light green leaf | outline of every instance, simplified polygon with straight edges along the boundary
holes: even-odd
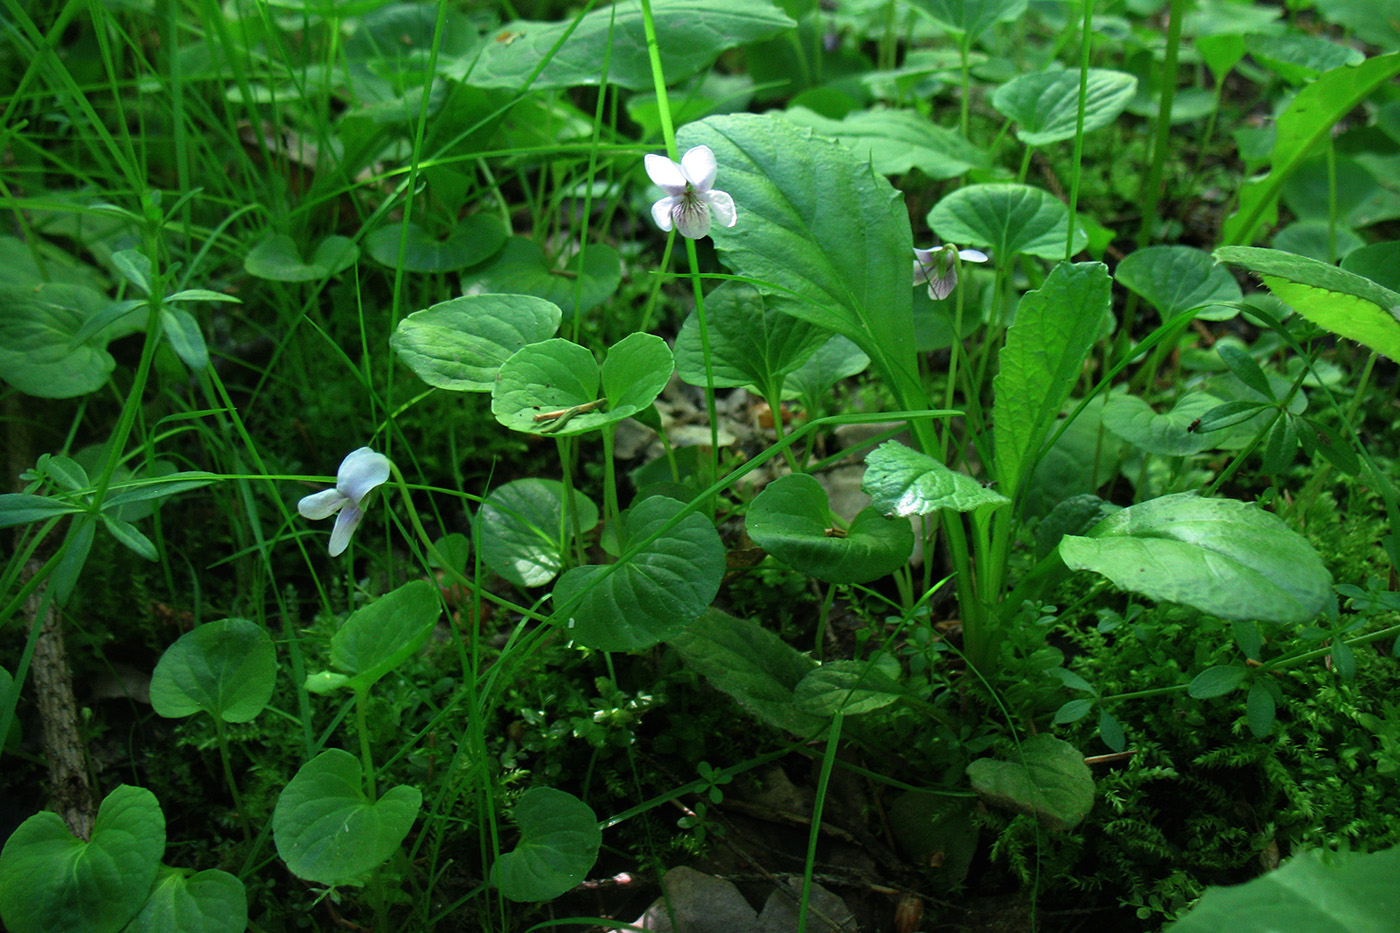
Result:
[[[1331,576],[1311,544],[1275,516],[1252,505],[1228,499],[1203,499],[1185,492],[1143,502],[1109,516],[1083,537],[1065,535],[1059,546],[1060,555],[1070,569],[1100,572],[1121,588],[1161,601],[1177,602],[1228,619],[1258,619],[1282,623],[1309,622],[1325,607],[1330,595]]]
[[[553,596],[556,607],[565,607],[579,600],[564,624],[565,635],[584,645],[602,650],[623,651],[645,648],[676,635],[697,618],[716,597],[725,566],[724,550],[714,526],[700,514],[690,513],[626,561],[612,566],[590,565],[570,569],[557,582]],[[644,500],[628,511],[623,523],[623,546],[650,538],[682,511],[681,502],[658,495]]]
[[[1226,320],[1238,314],[1237,308],[1223,306],[1242,300],[1242,293],[1234,278],[1205,251],[1186,246],[1155,246],[1135,251],[1123,259],[1115,269],[1114,278],[1123,286],[1136,293],[1156,309],[1164,320],[1186,311],[1202,309],[1197,316],[1207,320]]]
[[[433,631],[441,612],[440,596],[435,586],[424,580],[416,580],[401,586],[351,614],[331,639],[331,665],[349,676],[342,680],[333,675],[334,680],[314,682],[326,686],[347,686],[356,691],[364,691],[421,649]]]
[[[160,315],[164,335],[182,361],[190,368],[197,371],[206,368],[209,362],[207,347],[202,333],[196,320],[189,312],[177,307],[166,307],[161,309]]]
[[[502,854],[492,869],[492,881],[506,898],[519,902],[552,900],[582,882],[596,860],[602,839],[596,816],[590,807],[569,793],[549,787],[533,787],[526,791],[515,805],[514,816],[521,833],[521,840],[512,852]]]
[[[372,802],[364,792],[362,768],[358,759],[341,749],[328,749],[303,765],[279,795],[272,817],[273,837],[279,855],[293,874],[305,880],[329,886],[351,883],[389,859],[400,846],[416,819],[422,801],[420,790],[406,785],[393,786]]]
[[[863,110],[850,113],[840,120],[830,119],[804,107],[794,106],[780,114],[787,120],[838,141],[864,159],[868,159],[876,171],[884,175],[902,175],[916,168],[934,180],[957,177],[970,170],[988,167],[986,151],[970,143],[954,129],[942,126],[914,110]]]
[[[1074,137],[1077,131],[1080,78],[1079,70],[1032,72],[1022,75],[999,87],[992,97],[992,105],[1000,113],[1017,123],[1016,136],[1028,146],[1040,146]],[[1087,133],[1110,124],[1121,114],[1136,93],[1138,79],[1124,72],[1093,68],[1088,70],[1086,98],[1082,131]]]
[[[830,336],[826,331],[781,310],[792,303],[777,297],[763,295],[746,283],[724,282],[705,298],[711,369],[715,387],[754,386],[762,395],[778,387],[789,373],[801,366]],[[692,385],[705,386],[707,378],[698,315],[693,311],[686,319],[675,343],[676,368],[681,379]]]
[[[160,876],[140,912],[125,929],[123,933],[243,933],[248,925],[246,892],[243,883],[235,876],[217,869],[202,871],[190,876],[186,870],[162,867]]]
[[[954,471],[935,459],[893,440],[883,443],[866,457],[867,468],[862,480],[862,491],[871,496],[873,508],[888,516],[923,515],[945,507],[960,512],[974,511],[985,506],[995,507],[1008,504],[1010,500],[967,475]]]
[[[111,261],[123,278],[133,285],[143,294],[148,295],[152,293],[151,275],[152,269],[150,260],[144,253],[134,249],[125,249],[111,253]]]
[[[227,619],[202,625],[185,634],[164,652],[154,670],[150,686],[151,705],[158,715],[169,718],[185,717],[203,711],[226,722],[238,723],[251,721],[267,706],[275,687],[277,664],[273,642],[264,628],[248,620]]]
[[[1278,35],[1249,35],[1244,37],[1245,46],[1249,54],[1262,65],[1274,71],[1290,83],[1301,84],[1319,77],[1322,73],[1340,67],[1357,65],[1365,61],[1365,55],[1357,49],[1335,43],[1320,37],[1296,32],[1289,32]]]
[[[454,391],[488,392],[492,390],[502,363],[520,348],[550,338],[557,330],[563,316],[559,308],[549,301],[527,295],[485,295],[479,294],[448,300],[413,313],[399,322],[389,341],[399,357],[429,385]]]
[[[1019,754],[1009,760],[977,759],[968,766],[967,774],[974,788],[987,803],[1036,817],[1051,832],[1070,829],[1079,824],[1089,813],[1094,799],[1094,781],[1081,753],[1068,743],[1045,732],[1025,739],[1020,745]]]
[[[578,490],[574,489],[573,532],[569,540],[560,541],[564,484],[554,480],[529,478],[510,482],[492,491],[481,507],[478,518],[480,558],[493,571],[512,584],[526,588],[544,585],[554,578],[564,566],[564,556],[571,548],[572,538],[592,530],[598,522],[598,509],[588,497]]]
[[[1014,183],[964,185],[943,198],[928,214],[927,221],[936,234],[946,242],[963,247],[990,248],[993,262],[1009,262],[1015,254],[1024,253],[1047,259],[1063,259],[1068,232],[1068,210],[1063,203],[1044,190]],[[1089,240],[1081,225],[1076,225],[1073,253],[1083,249]]]
[[[381,227],[365,237],[365,249],[376,261],[386,266],[416,273],[433,273],[459,270],[486,261],[505,244],[507,233],[499,218],[491,215],[476,214],[459,221],[446,238],[436,237],[414,223]],[[404,258],[400,264],[401,246]]]
[[[1102,412],[1103,424],[1118,437],[1149,453],[1164,456],[1188,456],[1211,448],[1215,442],[1209,435],[1190,431],[1191,424],[1221,403],[1219,399],[1204,393],[1188,393],[1180,398],[1169,412],[1160,415],[1145,401],[1135,396],[1114,394],[1107,401]]]
[[[351,239],[336,235],[327,237],[318,244],[309,261],[304,261],[297,245],[291,236],[284,234],[271,234],[252,249],[244,259],[244,270],[254,277],[275,281],[290,282],[308,282],[329,279],[353,265],[359,254],[359,249]]]
[[[870,365],[870,358],[846,337],[835,335],[822,344],[803,364],[785,378],[783,398],[801,398],[814,402],[822,398],[840,381],[863,372]]]
[[[587,246],[580,266],[578,257],[574,258],[561,270],[546,262],[543,249],[527,237],[512,236],[488,263],[463,274],[463,288],[472,294],[491,293],[531,295],[551,302],[563,309],[566,318],[589,311],[612,296],[621,284],[621,255],[609,245],[592,243]]]
[[[1028,0],[923,0],[920,7],[947,29],[968,36],[969,43],[974,42],[996,23],[1011,21],[1021,16],[1026,10]]]

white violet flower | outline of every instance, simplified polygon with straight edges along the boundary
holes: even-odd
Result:
[[[652,205],[652,217],[661,230],[669,232],[674,228],[683,236],[693,239],[704,237],[710,230],[712,219],[727,227],[735,226],[737,215],[732,197],[727,192],[712,189],[717,171],[717,164],[712,149],[703,145],[687,150],[679,164],[661,155],[649,154],[645,157],[646,170],[652,181],[667,192],[668,197],[661,198]]]
[[[986,262],[989,257],[980,251],[972,249],[959,249],[950,243],[930,249],[914,249],[915,258],[913,264],[913,287],[927,283],[929,298],[936,300],[944,299],[952,293],[957,283],[957,264],[953,257],[972,262]]]
[[[303,517],[315,520],[324,519],[339,512],[329,543],[329,556],[336,557],[345,551],[354,532],[364,516],[363,507],[366,499],[373,490],[387,481],[391,471],[391,463],[387,457],[365,446],[350,453],[343,461],[338,469],[335,487],[301,498],[297,509]]]

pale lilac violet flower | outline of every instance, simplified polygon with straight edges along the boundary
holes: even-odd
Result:
[[[927,283],[929,298],[936,300],[944,299],[952,293],[957,283],[957,264],[954,260],[955,256],[963,261],[986,262],[989,257],[980,251],[972,249],[959,249],[951,243],[929,249],[914,249],[915,258],[913,262],[913,287]]]
[[[692,239],[704,237],[710,230],[712,219],[727,227],[733,227],[738,219],[732,197],[724,191],[712,189],[718,168],[712,149],[703,145],[687,150],[679,164],[663,156],[648,153],[645,158],[646,170],[652,182],[665,190],[668,196],[657,200],[651,207],[653,219],[661,230],[669,232],[674,228],[683,236]]]
[[[392,464],[388,458],[365,446],[350,453],[343,461],[338,469],[335,487],[302,498],[297,507],[303,517],[314,520],[324,519],[339,512],[329,543],[329,556],[336,557],[345,551],[354,532],[364,516],[363,508],[370,493],[389,479]]]

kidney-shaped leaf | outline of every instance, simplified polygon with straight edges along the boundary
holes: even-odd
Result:
[[[331,664],[343,674],[324,672],[308,677],[306,687],[314,692],[325,692],[343,686],[359,691],[365,690],[422,648],[431,634],[441,612],[438,589],[426,580],[416,580],[401,586],[351,614],[331,639]]]
[[[753,540],[776,558],[805,573],[829,583],[862,583],[884,576],[905,565],[913,549],[913,533],[909,522],[902,518],[888,518],[875,508],[862,509],[847,530],[833,528],[827,495],[815,478],[805,474],[790,474],[773,481],[751,502],[745,526]]]
[[[354,263],[359,256],[359,249],[351,239],[337,235],[329,236],[320,242],[309,261],[304,261],[293,238],[285,234],[273,234],[264,239],[247,254],[244,261],[245,272],[255,277],[274,281],[293,282],[317,281],[333,277]]]
[[[1075,137],[1077,130],[1080,74],[1077,70],[1031,72],[1020,76],[999,87],[991,98],[994,108],[1018,124],[1017,137],[1027,145],[1038,146]],[[1122,113],[1136,92],[1137,78],[1127,73],[1096,68],[1088,70],[1083,129],[1085,133],[1107,126]]]
[[[151,889],[166,842],[165,820],[154,794],[143,788],[120,785],[106,797],[99,808],[90,841],[76,839],[57,814],[45,811],[28,818],[12,833],[0,854],[0,917],[12,933],[115,933],[123,928],[141,907]]]
[[[879,446],[867,456],[866,471],[862,480],[862,490],[871,496],[873,507],[885,515],[898,516],[924,515],[944,507],[962,512],[973,511],[984,506],[997,506],[1009,504],[1009,499],[968,476],[950,469],[939,461],[892,440]]]
[[[1252,505],[1229,499],[1204,499],[1185,492],[1143,502],[1108,516],[1083,537],[1065,535],[1059,546],[1060,555],[1070,569],[1097,571],[1124,589],[1162,601],[1178,602],[1227,619],[1257,619],[1283,623],[1310,622],[1324,607],[1330,594],[1331,576],[1311,544],[1275,516]]]
[[[227,619],[205,624],[184,635],[167,649],[157,664],[150,682],[150,701],[157,714],[169,718],[189,716],[202,710],[226,722],[248,722],[257,716],[270,700],[275,686],[277,663],[272,639],[261,626],[244,619]]]
[[[365,248],[376,261],[391,268],[401,268],[408,272],[431,273],[458,270],[483,262],[499,250],[506,241],[506,232],[500,220],[494,216],[477,214],[466,218],[459,222],[444,239],[435,237],[416,224],[386,226],[376,230],[365,238]]]
[[[588,565],[567,570],[556,585],[553,598],[560,608],[579,600],[564,624],[567,635],[584,645],[604,650],[621,651],[646,648],[681,631],[704,611],[716,596],[725,566],[724,548],[711,522],[693,512],[624,561],[614,565]],[[624,546],[650,538],[682,511],[682,504],[667,497],[651,497],[632,507],[624,521]]]
[[[1237,314],[1237,308],[1225,306],[1242,300],[1242,293],[1234,278],[1206,252],[1192,247],[1171,245],[1150,247],[1136,251],[1123,259],[1116,268],[1113,278],[1151,304],[1165,319],[1186,311],[1201,309],[1197,316],[1209,320],[1226,320]]]
[[[140,912],[125,929],[124,933],[243,933],[248,926],[246,892],[243,884],[237,877],[218,869],[202,871],[190,876],[187,870],[162,867],[161,874]]]
[[[83,286],[50,284],[36,290],[0,286],[0,378],[27,395],[46,398],[70,398],[94,391],[105,384],[116,363],[105,347],[110,341],[142,327],[144,314],[127,314],[79,339],[87,323],[111,304],[101,293]]]
[[[480,294],[448,300],[413,313],[400,321],[389,341],[401,359],[431,386],[457,391],[489,392],[493,389],[498,371],[505,360],[522,347],[548,339],[556,332],[563,316],[559,308],[549,301],[527,295],[486,295]]]
[[[927,220],[931,228],[945,241],[963,247],[990,247],[994,261],[1009,261],[1016,253],[1025,253],[1048,259],[1064,258],[1068,226],[1068,209],[1063,203],[1044,190],[1017,183],[993,183],[963,186],[942,199],[928,214]],[[1076,225],[1073,252],[1079,252],[1089,241],[1082,225]]]
[[[1094,794],[1093,778],[1082,754],[1067,742],[1046,733],[1030,736],[1021,743],[1019,756],[1012,760],[979,759],[968,765],[967,774],[974,788],[988,803],[1035,816],[1052,832],[1072,828],[1087,816],[1092,806]]]
[[[403,785],[393,787],[372,802],[364,792],[361,762],[343,749],[328,749],[303,765],[279,795],[273,814],[273,836],[277,851],[292,872],[302,879],[330,886],[346,884],[385,862],[398,848],[411,828],[422,803],[419,789]]]
[[[529,238],[515,236],[508,239],[505,245],[488,263],[463,274],[463,285],[469,293],[521,293],[548,300],[559,306],[568,318],[591,309],[614,294],[621,283],[621,255],[609,245],[589,244],[581,259],[575,256],[562,271],[547,263],[542,248]]]
[[[995,23],[1012,20],[1023,14],[1027,6],[1027,0],[925,0],[921,5],[931,16],[948,29],[968,36],[969,42],[974,41]]]
[[[515,806],[514,815],[521,832],[521,840],[514,850],[501,856],[493,868],[492,879],[507,899],[520,902],[552,900],[582,882],[596,860],[602,839],[596,816],[589,806],[569,793],[548,787],[535,787],[526,791]]]
[[[1149,453],[1165,456],[1189,456],[1215,446],[1216,439],[1206,434],[1192,432],[1189,427],[1208,411],[1220,404],[1222,400],[1210,395],[1198,392],[1188,394],[1179,399],[1170,411],[1164,414],[1157,413],[1143,399],[1129,395],[1112,395],[1102,409],[1103,424],[1118,437]]]
[[[597,506],[579,490],[574,489],[573,532],[568,540],[561,541],[564,485],[556,480],[528,478],[508,483],[492,491],[479,511],[479,535],[481,559],[490,569],[509,582],[522,587],[541,586],[555,577],[563,566],[563,557],[573,537],[587,532],[598,524]]]
[[[787,302],[772,296],[766,297],[746,283],[725,282],[705,298],[710,369],[716,387],[754,386],[764,395],[778,387],[785,376],[803,364],[830,335],[818,327],[780,310]],[[691,385],[705,386],[707,379],[698,315],[693,311],[686,319],[675,343],[676,366],[680,378]]]

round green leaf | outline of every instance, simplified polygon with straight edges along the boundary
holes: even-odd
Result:
[[[844,533],[833,527],[827,496],[817,479],[805,474],[790,474],[773,481],[751,502],[745,526],[753,540],[776,558],[823,581],[833,583],[860,583],[883,577],[907,563],[913,548],[913,531],[905,518],[887,518],[873,507],[861,511]]]
[[[725,282],[705,298],[705,305],[711,369],[715,387],[753,386],[764,394],[808,359],[830,336],[827,332],[780,309],[789,302],[764,296],[747,283]],[[707,379],[698,315],[692,312],[686,319],[675,343],[676,368],[681,379],[692,385],[705,387]]]
[[[330,886],[348,883],[385,862],[397,850],[413,825],[421,805],[421,793],[415,788],[404,785],[394,786],[373,802],[365,795],[360,761],[346,751],[330,748],[302,766],[280,794],[273,815],[273,837],[279,855],[295,875],[306,880]]]
[[[185,717],[203,711],[226,722],[248,722],[255,718],[270,701],[275,685],[277,665],[273,642],[265,630],[251,621],[240,619],[228,619],[203,625],[184,635],[167,649],[156,666],[150,683],[150,700],[157,714],[169,718]]]
[[[939,461],[892,440],[881,445],[868,455],[861,489],[872,499],[872,507],[885,515],[895,516],[923,515],[945,507],[962,512],[973,511],[984,506],[999,506],[1009,504],[1011,500],[967,475],[952,470]]]
[[[400,322],[389,340],[399,357],[429,385],[455,391],[487,392],[493,390],[500,367],[514,352],[529,344],[545,340],[556,332],[563,316],[559,308],[547,300],[525,295],[474,295],[452,299],[413,313]]]
[[[187,870],[162,867],[161,874],[140,912],[125,929],[124,933],[243,933],[248,924],[246,892],[243,884],[237,877],[220,870],[208,870],[189,876]]]
[[[564,557],[574,537],[590,531],[598,522],[598,508],[586,495],[574,489],[573,534],[561,542],[563,484],[554,480],[529,478],[510,482],[491,492],[479,511],[479,547],[482,561],[502,578],[520,587],[540,586],[552,580],[564,566]]]
[[[1021,141],[1030,146],[1042,146],[1052,142],[1073,138],[1076,134],[1080,83],[1079,70],[1033,72],[1019,76],[998,88],[991,98],[994,109],[1018,124],[1016,134]],[[1095,68],[1088,71],[1083,128],[1085,133],[1107,126],[1121,114],[1136,93],[1137,79],[1128,73]]]
[[[629,417],[650,406],[669,381],[674,370],[673,354],[665,341],[656,335],[634,332],[610,348],[601,368],[602,391],[608,402],[605,414],[606,421],[614,421]]]
[[[690,513],[672,528],[641,547],[631,558],[613,565],[589,565],[570,569],[557,581],[553,596],[555,605],[562,607],[579,600],[565,624],[566,634],[585,646],[612,651],[643,649],[678,633],[697,618],[715,598],[726,565],[723,546],[712,524],[699,514]],[[630,509],[623,522],[623,547],[649,539],[681,512],[683,505],[674,499],[654,495]]]
[[[519,902],[551,900],[563,894],[584,880],[596,860],[602,837],[594,810],[570,793],[547,787],[535,787],[526,791],[515,806],[514,815],[521,832],[521,840],[513,851],[501,855],[492,869],[492,880],[506,898]]]
[[[87,323],[111,304],[101,293],[83,286],[52,284],[33,289],[2,286],[0,295],[0,378],[27,395],[45,398],[69,398],[91,393],[105,384],[116,363],[105,348],[110,341],[141,328],[140,314],[119,316],[109,324],[79,338]]]
[[[1228,619],[1258,619],[1283,623],[1312,621],[1330,599],[1331,576],[1310,543],[1275,516],[1249,504],[1227,499],[1203,499],[1185,492],[1143,502],[1106,517],[1084,537],[1065,535],[1058,553],[1071,569],[1099,572],[1124,589],[1162,601],[1174,601]]]
[[[929,212],[927,220],[931,228],[945,241],[963,247],[989,247],[994,261],[1009,261],[1014,254],[1025,253],[1047,259],[1064,258],[1068,224],[1068,210],[1064,204],[1044,190],[1014,183],[965,185],[945,197]],[[1078,252],[1089,242],[1081,225],[1076,225],[1073,252]]]
[[[1242,293],[1233,276],[1205,251],[1183,246],[1155,246],[1136,251],[1123,259],[1115,270],[1114,277],[1123,286],[1136,293],[1154,307],[1164,319],[1186,311],[1202,309],[1197,316],[1207,320],[1226,320],[1238,314],[1237,308],[1225,306],[1242,300]]]
[[[468,293],[515,293],[531,295],[553,302],[563,310],[566,318],[588,311],[610,298],[621,284],[621,258],[616,250],[604,244],[589,244],[584,254],[582,268],[576,256],[561,270],[546,262],[542,248],[528,238],[513,235],[485,266],[464,273],[463,286]]]
[[[1025,739],[1020,745],[1018,757],[1005,761],[986,758],[975,760],[967,767],[967,775],[974,788],[987,803],[1035,816],[1052,832],[1073,828],[1087,816],[1092,806],[1094,794],[1094,781],[1082,754],[1067,742],[1046,733],[1041,733]]]
[[[353,264],[359,256],[359,248],[348,238],[336,235],[330,236],[320,242],[309,261],[304,261],[296,243],[290,235],[273,233],[253,248],[244,259],[244,270],[254,277],[275,281],[292,282],[319,281],[333,277]]]
[[[441,612],[440,596],[437,587],[425,580],[416,580],[401,586],[351,614],[331,639],[331,665],[348,676],[324,673],[307,678],[307,687],[321,693],[342,685],[358,691],[367,689],[422,648],[433,631]]]
[[[432,273],[459,270],[485,261],[497,252],[506,241],[506,231],[499,218],[489,215],[476,214],[459,221],[446,238],[437,238],[415,223],[382,227],[365,237],[365,248],[372,258],[386,266],[416,273]],[[403,257],[400,263],[401,245]]]
[[[996,23],[1014,20],[1025,12],[1028,0],[923,0],[921,5],[924,10],[947,29],[968,36],[969,42],[974,41]]]
[[[0,918],[12,933],[117,933],[134,917],[150,893],[165,846],[165,820],[154,794],[143,788],[120,785],[101,803],[89,842],[73,837],[58,814],[44,811],[26,819],[9,838],[0,854]]]
[[[1180,398],[1168,413],[1158,414],[1143,400],[1135,396],[1114,394],[1108,399],[1102,411],[1103,424],[1118,437],[1149,453],[1165,456],[1188,456],[1212,448],[1216,440],[1209,435],[1190,431],[1190,426],[1206,413],[1220,404],[1220,399],[1204,393],[1190,393]]]
[[[1329,263],[1336,257],[1345,258],[1352,252],[1364,246],[1365,242],[1357,233],[1348,227],[1339,225],[1334,227],[1325,220],[1311,219],[1293,223],[1279,230],[1271,241],[1271,248],[1293,253]]]

